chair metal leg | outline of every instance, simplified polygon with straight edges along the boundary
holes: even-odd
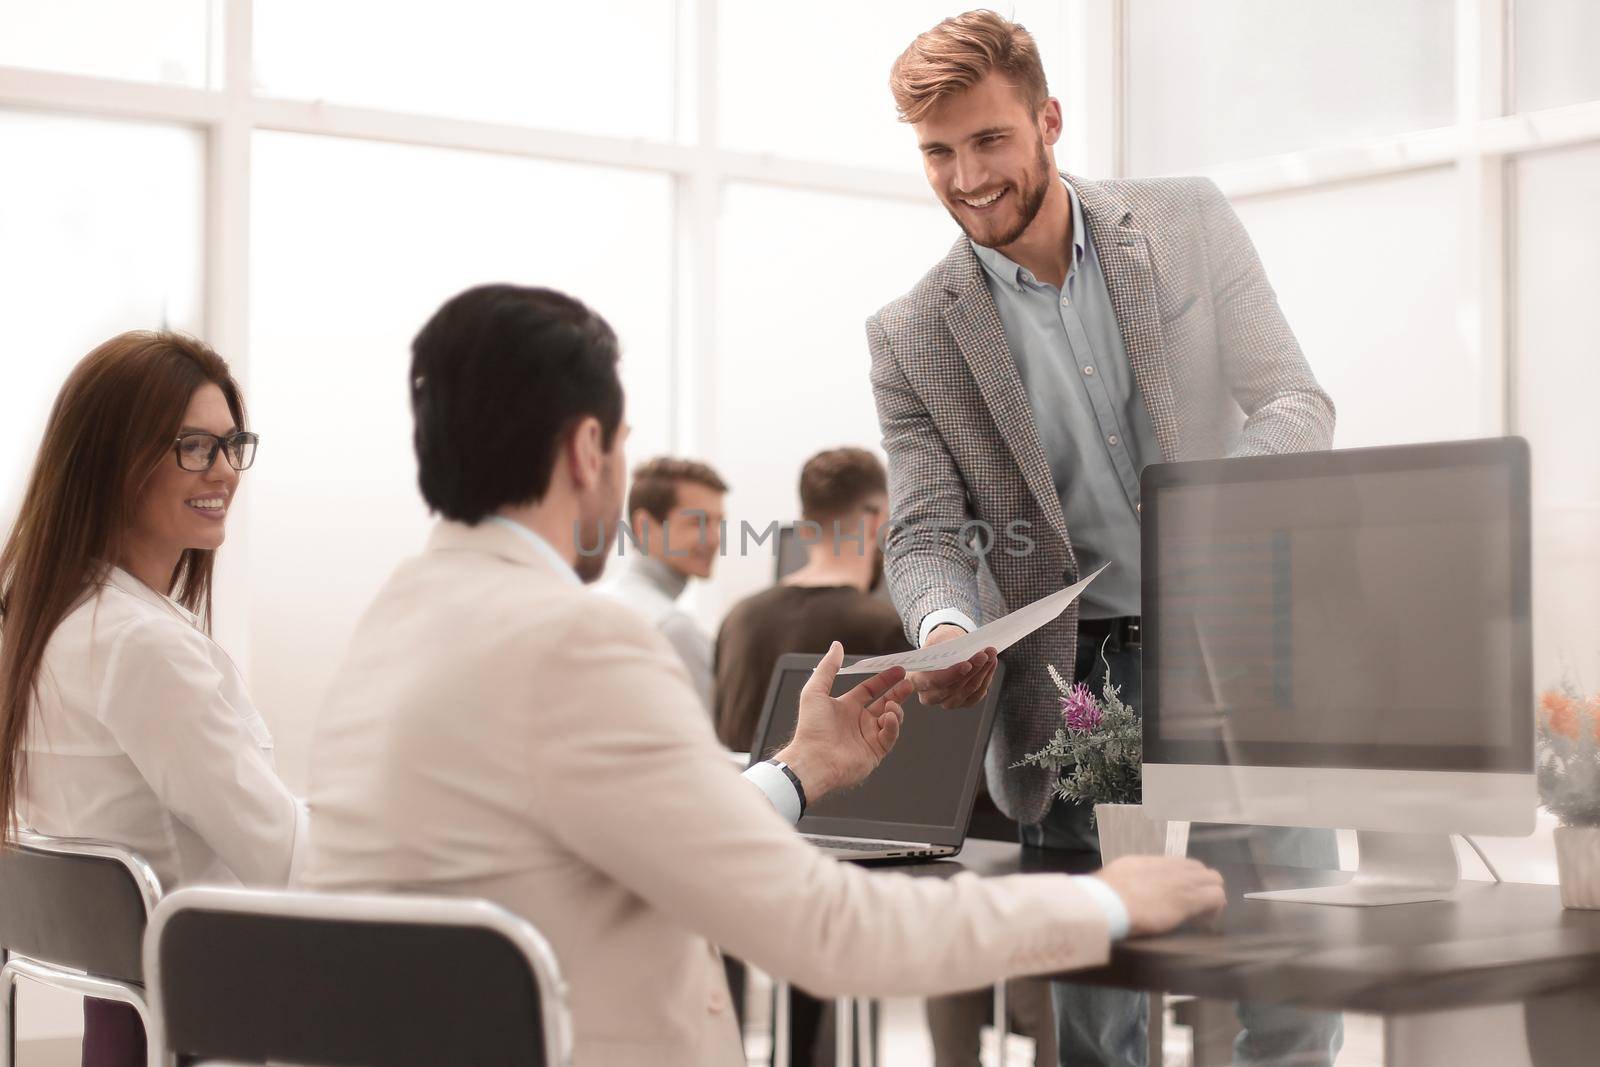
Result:
[[[850,1067],[855,1061],[855,1009],[856,1001],[851,998],[837,998],[834,1005],[835,1051],[835,1067]]]
[[[0,1061],[0,1067],[15,1067],[15,1003],[17,978],[25,978],[45,986],[85,996],[127,1004],[133,1007],[145,1031],[148,1067],[170,1067],[171,1058],[166,1052],[165,1041],[157,1020],[153,1020],[142,990],[112,981],[95,977],[25,957],[12,956],[0,968],[0,996],[6,1005],[4,1034],[0,1046],[5,1058]]]
[[[147,1004],[143,1001],[129,1000],[139,1017],[145,1033],[147,1050],[147,1067],[173,1067],[174,1058],[166,1053],[162,1034],[158,1025],[154,1022]]]
[[[1148,1063],[1153,1067],[1160,1067],[1165,1061],[1164,1056],[1165,998],[1163,993],[1156,992],[1148,994],[1149,1005],[1148,1018]]]
[[[995,984],[993,995],[993,1026],[997,1042],[997,1067],[1006,1067],[1007,1059],[1006,1036],[1008,1032],[1006,982],[1003,978]]]
[[[858,1000],[857,1045],[859,1053],[858,1063],[863,1067],[878,1067],[878,1038],[879,1030],[878,1021],[880,1001],[874,999]]]
[[[770,1062],[775,1067],[790,1067],[790,985],[782,979],[775,979],[773,983],[774,1006],[773,1013],[773,1048]]]
[[[16,974],[9,965],[9,953],[0,951],[0,1011],[3,1011],[3,1019],[0,1023],[4,1033],[0,1035],[0,1067],[14,1067],[16,1060]]]

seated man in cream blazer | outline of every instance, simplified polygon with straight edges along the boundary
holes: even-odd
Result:
[[[422,555],[400,564],[360,622],[317,726],[310,776],[311,838],[302,884],[328,890],[396,889],[489,898],[530,919],[550,939],[569,984],[578,1066],[735,1067],[744,1063],[717,946],[821,996],[932,994],[979,987],[1011,974],[1052,972],[1104,962],[1112,936],[1160,931],[1222,905],[1221,878],[1194,861],[1143,856],[1116,862],[1092,878],[1046,875],[918,880],[839,863],[815,851],[791,830],[807,799],[865,778],[896,740],[911,683],[896,668],[835,699],[828,694],[843,653],[836,643],[805,692],[795,737],[777,758],[740,775],[718,744],[682,665],[664,639],[633,612],[582,587],[599,575],[620,511],[625,480],[623,403],[616,338],[605,322],[578,302],[551,291],[497,285],[466,291],[445,304],[415,339],[410,380],[422,495],[442,518]],[[982,655],[923,681],[947,687],[984,664]]]

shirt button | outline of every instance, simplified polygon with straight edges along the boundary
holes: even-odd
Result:
[[[1119,435],[1113,434],[1107,438],[1109,444],[1116,447],[1120,441]]]
[[[1083,373],[1087,376],[1093,376],[1095,373],[1095,368],[1091,365],[1083,367]]]

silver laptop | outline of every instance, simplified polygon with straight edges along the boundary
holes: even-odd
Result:
[[[979,706],[956,710],[923,707],[914,697],[905,703],[905,721],[896,747],[865,784],[824,797],[808,807],[796,828],[814,845],[841,859],[872,861],[956,855],[964,842],[997,708],[1003,665],[998,667],[986,698]],[[784,654],[775,665],[750,758],[752,764],[772,755],[792,738],[801,691],[822,654]],[[838,677],[833,692],[838,696],[866,679],[865,675]]]

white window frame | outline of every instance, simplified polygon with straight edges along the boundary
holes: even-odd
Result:
[[[678,0],[677,82],[683,143],[660,142],[263,96],[251,92],[253,0],[229,0],[212,4],[225,78],[220,88],[199,89],[0,66],[0,107],[189,126],[207,134],[204,330],[247,382],[249,374],[250,152],[253,131],[270,130],[474,151],[642,170],[671,175],[675,189],[673,311],[668,373],[669,449],[715,456],[716,366],[717,225],[722,192],[729,182],[753,182],[926,204],[930,193],[918,175],[730,150],[718,146],[717,99],[718,4],[738,0]],[[1480,417],[1485,432],[1515,432],[1515,379],[1512,352],[1511,162],[1523,154],[1600,141],[1600,100],[1524,113],[1510,108],[1511,0],[1457,0],[1457,121],[1452,126],[1232,163],[1204,170],[1235,201],[1450,166],[1462,176],[1461,246],[1470,258],[1462,274],[1461,315],[1474,326],[1469,346],[1483,382]],[[1061,0],[1067,29],[1066,142],[1062,161],[1083,174],[1126,175],[1126,0]]]

